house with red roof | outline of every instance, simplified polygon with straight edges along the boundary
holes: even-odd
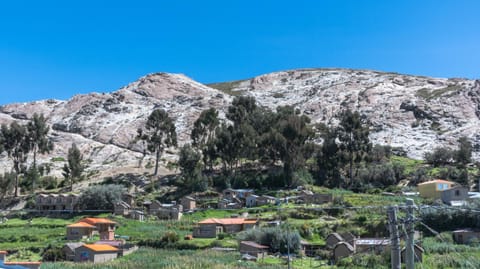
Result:
[[[219,233],[226,233],[231,234],[235,233],[249,229],[255,228],[258,224],[258,219],[233,218],[210,218],[202,221],[198,222],[196,227],[194,227],[193,236],[199,238],[212,238],[216,237]]]

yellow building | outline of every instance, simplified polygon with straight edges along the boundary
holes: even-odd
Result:
[[[418,189],[420,196],[424,198],[441,199],[441,195],[442,191],[449,189],[455,184],[454,182],[438,179],[430,181],[429,181],[418,184]]]

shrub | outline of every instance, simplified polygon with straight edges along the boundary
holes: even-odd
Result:
[[[83,209],[104,210],[112,210],[115,203],[121,200],[121,195],[125,192],[125,188],[120,185],[109,184],[111,185],[100,185],[92,186],[85,190],[82,194],[79,199],[79,204]]]

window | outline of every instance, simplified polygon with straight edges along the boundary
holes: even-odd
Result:
[[[460,190],[455,190],[455,196],[460,196]]]

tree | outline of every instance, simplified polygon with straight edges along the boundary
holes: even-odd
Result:
[[[5,173],[4,175],[0,175],[0,200],[8,194],[14,189],[14,185],[15,179],[16,177],[14,173]]]
[[[24,169],[23,165],[27,160],[28,154],[30,150],[30,145],[25,126],[21,125],[14,121],[8,126],[2,123],[1,130],[1,141],[4,149],[7,153],[8,157],[12,158],[13,164],[13,169],[15,172],[15,187],[14,194],[16,198],[18,195],[19,175]]]
[[[424,157],[426,162],[433,165],[434,167],[443,166],[452,162],[454,151],[447,147],[438,147],[434,148],[433,152],[425,152]]]
[[[213,161],[215,156],[212,156],[212,149],[214,142],[216,131],[219,125],[218,112],[215,108],[210,108],[201,112],[199,117],[195,122],[191,133],[192,145],[198,149],[202,151],[204,165],[210,167],[210,169],[213,169]]]
[[[50,127],[46,124],[46,120],[43,114],[37,115],[39,114],[35,113],[31,121],[27,125],[28,134],[28,138],[30,143],[30,147],[33,152],[33,166],[36,170],[36,161],[37,153],[43,154],[48,153],[53,149],[53,142],[47,137]]]
[[[40,179],[40,174],[37,168],[37,154],[40,153],[40,154],[49,153],[53,148],[53,143],[47,136],[49,131],[49,127],[46,123],[46,120],[43,114],[37,115],[39,114],[35,113],[31,121],[27,125],[27,134],[30,145],[31,150],[33,153],[33,160],[32,167],[28,169],[25,179],[28,181],[27,183],[33,192],[35,189],[35,183]]]
[[[340,163],[340,159],[339,148],[336,142],[337,135],[335,129],[329,128],[323,124],[319,124],[318,128],[321,133],[321,138],[324,140],[317,154],[317,162],[319,173],[318,178],[321,184],[327,183],[331,186],[339,187],[341,183],[341,177],[339,169]]]
[[[309,127],[310,120],[306,115],[300,115],[299,111],[290,106],[277,107],[277,115],[278,119],[275,127],[281,136],[277,142],[279,152],[284,168],[284,174],[287,180],[286,184],[289,185],[292,183],[293,176],[296,171],[304,165],[305,161],[311,153],[312,148],[308,142],[314,137],[314,133],[310,126]]]
[[[195,191],[204,191],[207,189],[208,185],[206,180],[201,173],[201,154],[196,151],[188,144],[186,144],[180,149],[178,165],[180,166],[181,174],[180,185],[184,188],[190,192]]]
[[[472,152],[472,144],[467,137],[463,136],[458,139],[459,147],[454,153],[454,158],[457,163],[461,166],[465,166],[467,164],[471,162]]]
[[[158,166],[160,158],[165,148],[168,147],[177,146],[177,140],[176,129],[174,124],[172,118],[170,118],[167,112],[162,109],[157,109],[152,112],[148,118],[146,123],[144,129],[139,129],[137,136],[140,140],[146,141],[148,151],[155,153],[156,157],[155,170],[153,175],[157,175],[158,171]]]
[[[122,185],[111,184],[107,185],[98,185],[92,186],[86,189],[79,198],[79,202],[78,203],[82,209],[93,210],[112,210],[115,203],[121,201],[121,197],[125,193],[126,189]]]
[[[64,176],[66,180],[70,181],[70,190],[73,191],[73,186],[74,182],[78,181],[82,178],[82,174],[85,168],[83,162],[83,156],[78,148],[75,143],[72,143],[72,144],[68,151],[67,160],[67,164],[64,165],[63,170],[63,176]]]
[[[369,140],[369,128],[362,120],[358,111],[352,112],[351,110],[347,109],[340,114],[340,123],[337,130],[340,143],[340,148],[344,153],[344,159],[349,163],[349,174],[350,184],[353,184],[353,169],[354,163],[358,163],[365,159],[371,148],[371,144]]]

